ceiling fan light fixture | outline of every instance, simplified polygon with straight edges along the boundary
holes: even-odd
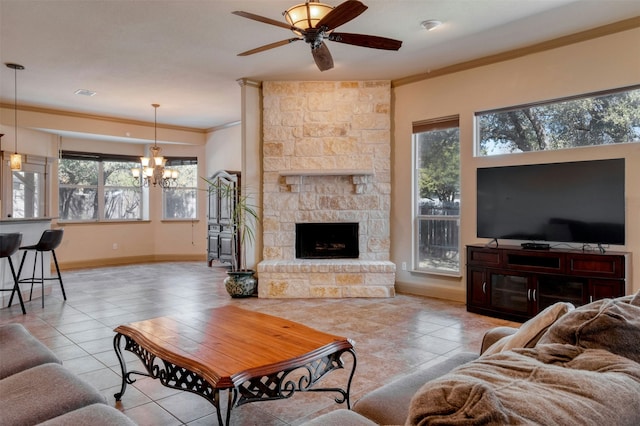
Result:
[[[303,30],[310,28],[314,28],[317,23],[333,9],[333,6],[315,1],[308,1],[304,3],[296,5],[286,10],[283,14],[286,20],[290,25]],[[296,31],[292,31],[298,35],[303,35]]]

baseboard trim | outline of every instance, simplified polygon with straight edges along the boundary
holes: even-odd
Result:
[[[164,262],[175,262],[198,261],[206,262],[207,259],[206,254],[199,255],[192,255],[169,254],[167,255],[157,255],[135,256],[124,257],[104,259],[89,259],[91,260],[65,262],[59,261],[59,266],[61,270],[70,270],[83,269],[112,266],[121,266],[145,263]]]
[[[454,288],[448,288],[440,286],[425,286],[424,284],[404,283],[396,281],[395,286],[396,290],[398,293],[415,295],[428,297],[464,303],[466,302],[466,293],[464,289]]]

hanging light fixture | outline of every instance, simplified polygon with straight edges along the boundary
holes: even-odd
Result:
[[[165,168],[166,159],[160,154],[161,148],[157,146],[157,108],[161,105],[157,104],[151,104],[154,108],[154,146],[149,148],[151,155],[148,157],[140,157],[141,163],[141,168],[131,168],[132,175],[136,180],[136,184],[147,187],[152,186],[159,186],[163,188],[167,188],[177,186],[178,171]]]
[[[332,6],[312,0],[310,0],[304,3],[296,5],[286,10],[283,14],[287,22],[294,27],[304,30],[311,28],[315,28],[316,24],[334,8]],[[298,31],[292,31],[297,34],[301,35]]]
[[[10,157],[10,169],[13,171],[20,171],[22,168],[22,156],[17,151],[18,130],[17,113],[17,70],[23,70],[24,66],[18,64],[10,63],[6,63],[6,66],[14,70],[14,113],[15,135],[15,140],[14,153]]]

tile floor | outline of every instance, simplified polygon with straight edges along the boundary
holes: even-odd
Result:
[[[213,406],[197,395],[165,388],[157,380],[141,377],[132,385],[128,386],[121,402],[116,403],[113,396],[120,388],[120,368],[112,346],[114,328],[119,324],[183,312],[195,312],[227,304],[232,304],[299,322],[326,332],[351,338],[356,344],[357,366],[352,386],[351,403],[365,393],[399,376],[440,361],[460,351],[478,351],[484,331],[494,326],[518,324],[466,312],[464,304],[402,294],[386,299],[231,299],[224,289],[225,268],[207,267],[205,262],[169,262],[69,271],[62,272],[68,300],[64,303],[59,287],[54,283],[52,294],[46,296],[44,310],[39,299],[26,303],[27,315],[22,315],[18,305],[0,310],[0,323],[20,322],[56,353],[66,366],[98,388],[108,399],[109,403],[118,408],[140,425],[216,425],[217,421]],[[333,402],[335,395],[326,393],[300,393],[287,400],[252,403],[233,409],[231,419],[231,425],[298,425],[325,412],[344,407]],[[329,373],[323,380],[324,384],[345,386],[351,361],[349,356],[345,356],[346,369]],[[142,369],[135,356],[125,352],[128,365]]]

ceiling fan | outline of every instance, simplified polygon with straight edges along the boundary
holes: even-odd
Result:
[[[321,3],[316,0],[310,0],[302,4],[299,4],[288,9],[283,13],[287,23],[242,11],[234,11],[233,14],[264,23],[281,27],[292,31],[297,36],[291,38],[268,44],[238,54],[238,56],[246,56],[288,44],[302,39],[311,46],[311,51],[316,64],[321,72],[333,68],[333,60],[328,48],[325,43],[326,40],[359,46],[387,50],[397,50],[402,46],[402,41],[371,35],[335,32],[334,29],[352,20],[364,12],[368,7],[359,1],[355,0],[348,0],[335,7]]]

